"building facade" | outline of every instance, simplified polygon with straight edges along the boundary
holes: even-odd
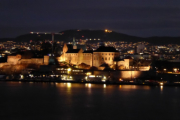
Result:
[[[102,66],[100,65],[106,64],[112,67],[115,65],[120,66],[124,66],[121,68],[125,69],[129,69],[129,61],[128,59],[120,60],[117,61],[116,59],[119,58],[120,54],[121,53],[114,48],[115,47],[110,47],[100,46],[97,50],[93,51],[84,51],[81,49],[75,49],[67,48],[69,47],[65,44],[63,48],[63,54],[58,58],[57,58],[59,62],[66,62],[70,64],[78,65],[84,63],[91,66],[91,67],[93,66],[98,68]],[[72,47],[75,48],[77,47]]]

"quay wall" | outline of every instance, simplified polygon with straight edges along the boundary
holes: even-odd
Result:
[[[102,75],[112,78],[114,80],[119,80],[120,78],[125,80],[129,80],[141,78],[150,78],[155,76],[155,75],[148,71],[94,71],[94,75]]]

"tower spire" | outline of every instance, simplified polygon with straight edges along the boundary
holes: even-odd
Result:
[[[75,41],[75,37],[73,37],[73,49],[77,49],[77,46]]]

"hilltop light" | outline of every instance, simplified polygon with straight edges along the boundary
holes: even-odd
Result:
[[[106,30],[105,28],[105,32],[108,32],[107,28]]]

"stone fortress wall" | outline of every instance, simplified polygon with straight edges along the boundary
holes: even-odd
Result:
[[[12,56],[8,56],[7,58],[7,62],[4,63],[0,63],[0,67],[2,67],[6,65],[6,66],[9,65],[26,64],[31,64],[44,65],[48,65],[49,63],[49,56],[44,56],[44,58],[38,58],[24,59],[20,59],[23,57],[19,54],[16,55]]]

